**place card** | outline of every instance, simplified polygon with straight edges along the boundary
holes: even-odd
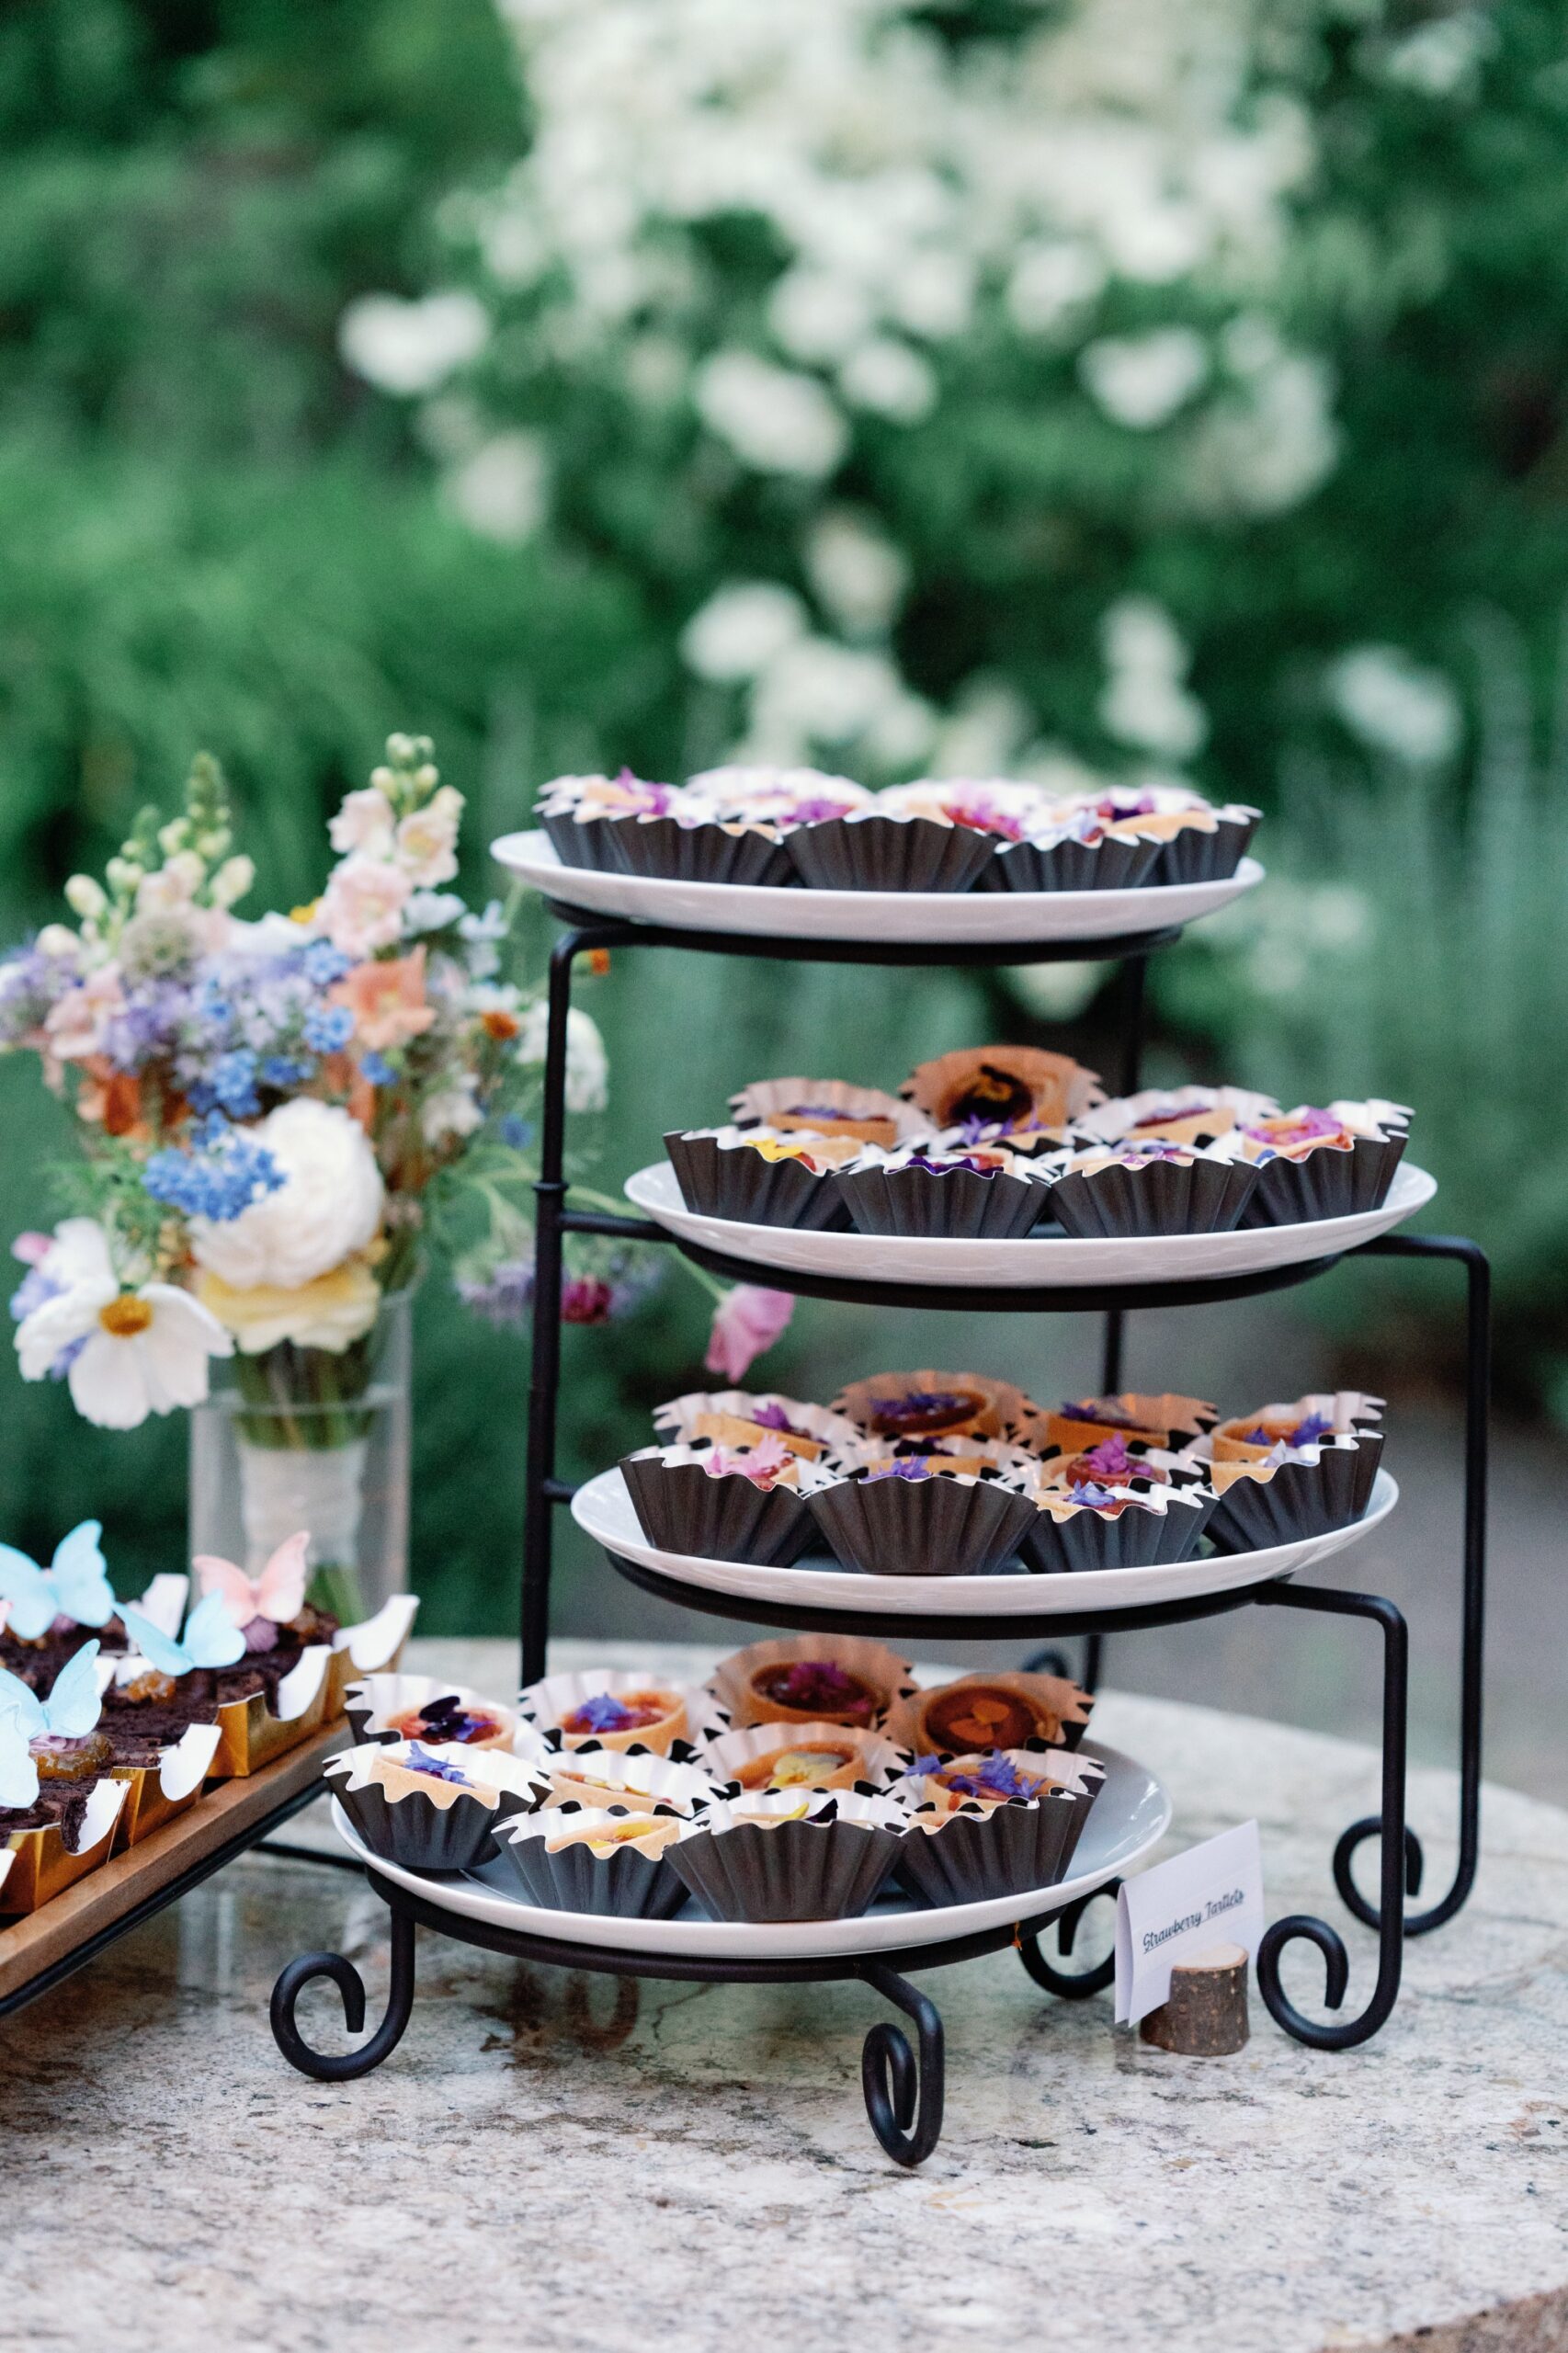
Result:
[[[1124,1881],[1119,1893],[1116,1937],[1116,2021],[1135,2024],[1168,1998],[1172,1966],[1221,1942],[1242,1947],[1253,1960],[1265,1927],[1260,1838],[1256,1820],[1204,1842]]]

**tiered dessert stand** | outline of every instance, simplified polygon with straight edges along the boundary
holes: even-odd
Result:
[[[1342,1937],[1323,1919],[1293,1914],[1268,1927],[1256,1957],[1258,1984],[1272,2017],[1301,2042],[1339,2050],[1368,2040],[1390,2017],[1400,1985],[1403,1939],[1449,1922],[1469,1897],[1478,1858],[1489,1338],[1488,1261],[1471,1241],[1397,1235],[1391,1229],[1433,1197],[1431,1177],[1404,1165],[1381,1212],[1293,1228],[1142,1241],[915,1242],[722,1223],[687,1212],[667,1165],[642,1171],[626,1188],[642,1218],[572,1209],[564,1172],[566,1038],[574,965],[585,952],[656,948],[746,958],[913,967],[1111,960],[1120,964],[1120,1091],[1138,1088],[1145,962],[1192,921],[1263,878],[1250,858],[1231,881],[1123,892],[893,896],[653,881],[562,868],[541,834],[498,842],[499,860],[541,891],[563,929],[551,958],[538,1211],[521,1614],[522,1681],[546,1673],[554,1507],[568,1505],[619,1573],[646,1592],[717,1616],[816,1631],[960,1641],[1085,1638],[1085,1683],[1098,1681],[1106,1639],[1246,1608],[1335,1616],[1372,1624],[1382,1640],[1381,1809],[1342,1833],[1332,1858],[1335,1887],[1354,1918],[1378,1932],[1376,1981],[1358,2016],[1320,2021],[1303,2015],[1281,1985],[1281,1955],[1300,1938],[1322,1952],[1329,2012],[1344,2007],[1350,1966]],[[661,1553],[643,1539],[618,1471],[574,1488],[555,1475],[563,1236],[574,1232],[675,1245],[722,1277],[881,1307],[1104,1315],[1103,1391],[1120,1389],[1126,1315],[1133,1309],[1221,1302],[1299,1283],[1354,1255],[1453,1259],[1466,1269],[1468,1302],[1459,1859],[1450,1887],[1427,1911],[1404,1913],[1422,1879],[1422,1847],[1405,1818],[1407,1623],[1386,1597],[1298,1581],[1297,1574],[1360,1538],[1392,1509],[1398,1491],[1382,1472],[1364,1520],[1320,1540],[1165,1569],[1045,1576],[867,1578],[821,1564],[773,1570]],[[1169,1803],[1142,1768],[1103,1750],[1108,1780],[1063,1885],[960,1914],[880,1911],[860,1921],[737,1931],[704,1922],[618,1923],[531,1910],[472,1886],[418,1880],[366,1858],[369,1883],[392,1911],[392,1989],[383,2023],[359,2050],[325,2057],[305,2045],[293,2018],[301,1987],[324,1974],[338,1984],[351,2030],[364,2024],[364,1986],[340,1955],[306,1955],[283,1973],[273,1998],[274,2032],[295,2066],[332,2080],[377,2065],[401,2037],[413,2004],[415,1924],[514,1956],[622,1975],[772,1982],[857,1977],[875,1987],[914,2024],[917,2045],[885,2020],[868,2033],[861,2069],[868,2112],[880,2143],[901,2164],[916,2165],[937,2144],[943,2100],[942,2027],[935,2004],[905,1976],[1012,1944],[1031,1978],[1051,1994],[1079,2000],[1108,1985],[1114,1962],[1066,1969],[1085,1909],[1164,1835]],[[1379,1897],[1369,1903],[1351,1878],[1357,1848],[1381,1839]],[[1040,1935],[1054,1926],[1057,1958],[1047,1958]]]

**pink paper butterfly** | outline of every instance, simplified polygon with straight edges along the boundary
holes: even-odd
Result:
[[[216,1556],[199,1555],[192,1561],[204,1594],[221,1593],[232,1621],[242,1630],[260,1617],[283,1625],[298,1616],[304,1603],[310,1531],[301,1531],[287,1539],[271,1556],[258,1579],[253,1580],[234,1563]]]

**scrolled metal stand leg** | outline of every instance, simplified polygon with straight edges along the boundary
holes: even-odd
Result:
[[[1454,1918],[1469,1899],[1478,1867],[1483,1745],[1488,1443],[1491,1373],[1490,1264],[1483,1249],[1464,1238],[1393,1235],[1366,1245],[1369,1253],[1389,1256],[1442,1257],[1462,1263],[1467,1276],[1467,1364],[1460,1728],[1460,1851],[1454,1877],[1447,1893],[1425,1912],[1404,1915],[1406,1937],[1428,1934]],[[1382,1830],[1379,1819],[1368,1816],[1351,1824],[1339,1840],[1333,1858],[1335,1885],[1347,1909],[1362,1925],[1377,1927],[1379,1916],[1354,1882],[1353,1867],[1358,1847]],[[1405,1891],[1415,1896],[1422,1887],[1423,1852],[1416,1833],[1407,1829],[1405,1842]]]
[[[415,1990],[415,1925],[412,1917],[394,1906],[391,1914],[391,1980],[386,2014],[371,2038],[358,2049],[339,2055],[318,2052],[303,2040],[295,2022],[295,2008],[303,1987],[320,1978],[330,1978],[340,1991],[347,2029],[352,2034],[363,2030],[366,2008],[365,1985],[356,1967],[342,1955],[326,1951],[306,1954],[288,1965],[277,1980],[270,2001],[270,2023],[275,2040],[285,2058],[300,2072],[316,2079],[332,2082],[348,2080],[371,2072],[396,2046],[409,2023]]]
[[[1115,1949],[1085,1971],[1070,1972],[1061,1971],[1046,1959],[1040,1947],[1040,1930],[1026,1931],[1021,1928],[1015,1933],[1015,1943],[1022,1964],[1032,1980],[1044,1990],[1065,2000],[1085,2000],[1111,1985],[1115,1975]],[[1122,1881],[1115,1878],[1071,1904],[1046,1925],[1056,1927],[1059,1950],[1064,1958],[1072,1953],[1078,1927],[1088,1906],[1099,1897],[1116,1898]]]
[[[913,2168],[931,2154],[939,2138],[943,2116],[945,2080],[943,2028],[939,2013],[930,1999],[882,1962],[861,1961],[858,1973],[912,2019],[917,2031],[918,2059],[903,2029],[884,2020],[868,2032],[862,2053],[862,2086],[869,2120],[881,2147],[897,2164]]]
[[[1398,1608],[1384,1597],[1282,1584],[1264,1589],[1256,1597],[1257,1605],[1367,1618],[1381,1628],[1383,1650],[1382,1777],[1380,1911],[1373,1924],[1379,1930],[1378,1974],[1372,1995],[1359,2017],[1341,2023],[1315,2022],[1298,2010],[1282,1989],[1279,1966],[1282,1952],[1294,1939],[1313,1943],[1325,1960],[1325,2005],[1333,2011],[1342,2006],[1348,1985],[1348,1959],[1343,1941],[1334,1927],[1307,1915],[1290,1915],[1268,1927],[1256,1956],[1259,1992],[1275,2021],[1299,2041],[1319,2049],[1346,2050],[1368,2040],[1384,2025],[1397,2000],[1402,1972],[1403,1938],[1403,1903],[1405,1870],[1405,1772],[1408,1653],[1407,1624]]]

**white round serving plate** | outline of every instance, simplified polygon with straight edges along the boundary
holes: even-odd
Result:
[[[640,1170],[625,1182],[624,1194],[635,1206],[684,1241],[777,1271],[864,1281],[983,1289],[1102,1287],[1176,1282],[1247,1275],[1341,1254],[1376,1237],[1428,1205],[1437,1189],[1434,1176],[1409,1163],[1400,1165],[1382,1207],[1344,1217],[1223,1233],[1085,1239],[1061,1234],[1003,1239],[890,1236],[754,1224],[699,1214],[685,1206],[674,1168],[663,1160]]]
[[[586,911],[665,927],[801,939],[960,946],[1113,938],[1192,922],[1211,913],[1263,881],[1265,870],[1255,858],[1243,858],[1234,875],[1222,881],[1127,890],[1048,892],[877,892],[708,882],[604,872],[565,866],[542,830],[506,835],[492,844],[492,856],[509,871],[552,898]]]
[[[1106,1768],[1106,1780],[1087,1819],[1069,1878],[1052,1887],[948,1908],[916,1906],[900,1893],[885,1895],[861,1917],[824,1922],[744,1924],[715,1922],[690,1913],[667,1921],[620,1919],[530,1905],[486,1877],[505,1866],[487,1865],[478,1873],[449,1879],[426,1876],[379,1859],[363,1845],[335,1798],[331,1806],[334,1827],[350,1852],[381,1877],[447,1912],[513,1932],[605,1949],[676,1959],[766,1961],[856,1956],[949,1942],[1057,1909],[1127,1871],[1156,1845],[1168,1826],[1172,1806],[1164,1787],[1146,1768],[1114,1747],[1085,1745],[1079,1753],[1096,1757]]]
[[[1022,1619],[1141,1608],[1233,1591],[1314,1566],[1366,1536],[1385,1519],[1398,1500],[1398,1485],[1386,1471],[1378,1472],[1367,1512],[1360,1519],[1325,1534],[1262,1550],[1147,1566],[1047,1574],[1008,1569],[986,1575],[885,1576],[847,1570],[828,1555],[812,1555],[787,1568],[666,1552],[649,1544],[642,1532],[621,1471],[614,1468],[584,1483],[572,1499],[572,1517],[604,1549],[689,1586],[749,1601],[885,1616]]]

